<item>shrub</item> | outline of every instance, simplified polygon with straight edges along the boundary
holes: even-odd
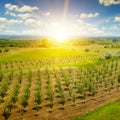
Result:
[[[8,76],[9,81],[11,81],[13,78],[13,71],[9,73]]]
[[[9,52],[9,49],[6,48],[4,51],[5,52]]]
[[[66,74],[65,75],[64,70],[62,73],[64,81],[67,87],[70,85],[70,81]]]
[[[13,106],[12,101],[10,98],[5,104],[6,107],[11,110]]]
[[[41,90],[38,86],[37,91],[35,95],[35,101],[37,104],[41,104],[42,100],[42,97]]]
[[[69,88],[69,95],[72,96],[73,92],[72,88],[70,86]]]
[[[96,90],[95,86],[93,82],[89,82],[88,86],[89,85],[88,87],[88,91],[94,96],[96,92]]]
[[[41,77],[41,73],[39,69],[38,68],[37,74],[38,72],[37,85],[37,90],[35,94],[35,101],[37,104],[41,104],[42,100],[42,96],[41,87],[42,83],[41,79],[42,81]]]
[[[11,114],[11,110],[6,107],[3,107],[2,114],[5,118],[5,120],[7,120]]]
[[[4,81],[0,87],[0,96],[3,97],[4,97],[7,90],[8,90],[9,83],[10,82],[6,81],[5,82]]]
[[[111,52],[107,52],[105,55],[105,59],[109,59],[112,58],[112,53]]]
[[[21,84],[22,80],[22,73],[23,75],[22,71],[23,70],[21,70],[18,77],[18,83]]]
[[[0,95],[0,103],[4,102],[3,101],[2,97]]]
[[[76,98],[75,94],[74,93],[72,96],[72,100],[75,104]]]
[[[103,60],[112,58],[113,57],[111,52],[107,52],[107,53],[104,54],[106,55],[101,55],[99,58],[99,60]]]
[[[17,94],[18,96],[20,86],[19,83],[14,87],[11,97],[12,102],[16,102],[17,100]]]
[[[2,81],[3,77],[3,73],[1,71],[0,73],[0,83]]]
[[[24,96],[23,98],[22,96],[21,105],[25,108],[28,104],[28,98]]]
[[[105,45],[104,48],[109,48],[109,46],[107,45]]]
[[[58,89],[61,99],[60,103],[64,105],[65,103],[65,97],[64,90],[63,90],[61,82],[59,78],[57,76],[56,80]]]
[[[89,52],[90,50],[91,49],[87,48],[86,47],[85,52]]]
[[[117,53],[113,56],[119,58],[120,58],[120,51],[116,52]]]
[[[120,74],[118,74],[118,84],[120,84]]]
[[[100,55],[99,60],[105,60],[105,56],[101,56]]]
[[[50,103],[50,107],[52,108],[54,103],[53,104],[54,98],[54,92],[51,86],[49,85],[47,89],[47,95],[49,99]]]
[[[28,78],[28,82],[32,83],[31,82],[32,78],[32,72],[29,68],[29,70],[28,73],[29,71]]]
[[[30,94],[30,90],[31,84],[30,83],[26,85],[24,91],[23,90],[23,95],[21,99],[21,104],[24,108],[25,107],[28,105],[28,101]]]

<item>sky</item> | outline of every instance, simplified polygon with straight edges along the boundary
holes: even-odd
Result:
[[[120,0],[0,0],[0,35],[26,35],[47,36],[54,36],[59,34],[62,35],[66,34],[68,36],[120,36]]]

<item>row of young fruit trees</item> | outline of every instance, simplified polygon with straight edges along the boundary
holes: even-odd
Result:
[[[100,65],[98,65],[90,67],[78,67],[65,69],[61,67],[59,68],[55,68],[51,69],[47,68],[43,69],[39,69],[36,71],[32,71],[32,69],[28,69],[28,71],[23,71],[22,69],[17,72],[12,71],[5,73],[2,71],[0,71],[0,105],[1,109],[0,110],[0,114],[6,119],[8,119],[14,110],[14,109],[18,108],[22,110],[28,108],[26,107],[32,106],[32,109],[37,110],[41,110],[45,108],[43,107],[48,107],[52,110],[57,109],[58,104],[62,106],[63,110],[66,104],[67,105],[72,104],[74,105],[83,102],[87,102],[88,99],[91,98],[99,96],[104,96],[105,93],[109,94],[114,90],[119,91],[120,81],[120,61],[116,61],[106,62]],[[32,103],[31,101],[32,98]]]
[[[43,67],[56,66],[60,65],[64,65],[68,64],[66,65],[79,63],[82,62],[80,63],[84,62],[97,60],[95,59],[98,57],[92,56],[68,56],[70,57],[66,57],[50,58],[51,57],[45,58],[36,59],[24,61],[8,62],[10,63],[6,62],[3,62],[1,66],[2,71],[5,72],[13,70],[15,71],[16,70],[26,69],[30,68],[28,69],[33,69],[34,67],[34,69],[38,68],[36,69]]]

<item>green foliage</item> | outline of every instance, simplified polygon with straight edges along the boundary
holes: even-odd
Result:
[[[74,104],[76,100],[76,98],[75,94],[72,94],[72,100]]]
[[[3,77],[3,73],[1,71],[0,73],[0,83],[2,81]]]
[[[47,95],[49,99],[50,103],[50,107],[52,108],[54,103],[53,104],[54,98],[54,93],[53,89],[51,85],[48,85],[47,90]]]
[[[18,83],[21,84],[22,80],[22,76],[23,74],[21,69],[20,72],[18,76]]]
[[[28,104],[28,98],[25,96],[21,98],[21,105],[25,108]]]
[[[96,110],[92,112],[86,114],[82,116],[74,118],[74,120],[119,120],[120,118],[120,101],[116,101],[111,103],[110,103],[100,108],[99,108]]]
[[[84,87],[83,83],[79,83],[77,80],[76,85],[76,86],[81,95],[85,98],[86,96],[85,85]]]
[[[70,81],[66,74],[65,74],[64,70],[61,69],[62,75],[65,83],[68,88],[70,84]]]
[[[28,82],[32,83],[31,82],[32,78],[32,72],[29,68],[28,74],[29,72],[28,77]]]
[[[4,97],[6,92],[8,89],[10,82],[9,81],[5,81],[1,84],[0,89],[0,96],[3,98]]]
[[[37,82],[37,87],[35,95],[35,101],[37,104],[41,104],[42,100],[42,93],[41,88],[42,82],[40,69],[38,69],[37,73],[38,73],[37,77],[38,75]]]
[[[0,97],[0,105],[3,101],[3,100],[1,96]]]
[[[87,48],[86,47],[85,52],[89,52],[90,50],[91,49]]]
[[[120,72],[118,75],[118,84],[120,84]]]
[[[13,78],[13,71],[12,71],[8,74],[8,78],[10,82]]]
[[[12,109],[13,105],[12,100],[11,99],[7,100],[7,102],[5,104],[5,105],[10,111]]]
[[[20,86],[19,83],[13,88],[13,91],[11,95],[11,101],[15,103],[17,100],[17,94],[18,96]]]
[[[5,107],[3,107],[2,112],[3,117],[4,115],[5,120],[7,120],[11,114],[11,110],[9,108]]]
[[[95,94],[100,91],[100,96],[102,92],[110,92],[116,85],[119,89],[120,80],[120,76],[118,72],[119,70],[119,58],[115,56],[119,56],[119,51],[117,54],[118,49],[114,49],[113,54],[108,52],[111,46],[113,50],[116,46],[113,42],[113,46],[109,45],[111,41],[105,41],[103,42],[98,40],[98,41],[91,40],[84,43],[80,41],[75,41],[79,43],[77,47],[73,48],[73,45],[70,49],[66,48],[44,48],[46,49],[33,48],[17,49],[19,48],[14,49],[14,45],[13,44],[9,44],[12,48],[8,48],[10,49],[9,54],[0,54],[0,103],[5,104],[5,111],[4,115],[7,116],[14,106],[18,99],[21,99],[20,104],[25,108],[29,103],[29,99],[31,90],[35,90],[34,99],[35,97],[35,106],[38,111],[42,105],[42,101],[44,104],[44,100],[48,101],[50,106],[52,109],[55,103],[55,108],[57,103],[56,98],[63,106],[67,101],[69,96],[71,102],[75,103],[77,98],[86,100],[86,95],[89,99],[90,94],[92,99],[93,95],[95,99]],[[18,81],[12,89],[10,85],[10,94],[9,96],[5,93],[9,93],[8,89],[10,84],[15,82],[11,81],[17,78],[15,77],[18,76]],[[100,44],[108,44],[109,48],[105,48]],[[99,61],[99,55],[103,55],[101,59],[105,59],[103,61]],[[100,47],[99,54],[95,49]],[[20,89],[20,93],[21,98],[18,98],[19,90]],[[85,48],[91,48],[90,51],[88,50],[85,51]],[[22,82],[23,89],[20,88]],[[118,80],[118,84],[116,84],[116,80]],[[31,44],[27,43],[28,47]],[[54,66],[54,71],[51,70]],[[36,83],[36,76],[38,81]],[[74,45],[77,46],[76,42]],[[49,47],[47,46],[43,45],[45,47]],[[25,79],[27,75],[27,80]],[[2,49],[2,51],[6,48]],[[36,75],[37,70],[37,77]],[[32,89],[31,87],[32,84]]]
[[[28,101],[30,94],[30,90],[31,84],[30,83],[26,85],[24,89],[22,98],[21,99],[21,104],[24,108],[25,107],[28,105]]]
[[[3,52],[9,52],[9,49],[6,48]]]
[[[56,81],[59,93],[61,98],[60,103],[64,105],[65,103],[65,97],[64,90],[63,90],[61,82],[59,78],[57,76]]]
[[[41,87],[40,89],[38,86],[37,91],[35,95],[35,101],[37,104],[41,104],[42,100],[42,98]]]
[[[47,88],[47,95],[50,102],[49,104],[52,109],[54,102],[54,91],[52,85],[52,81],[50,77],[49,71],[50,70],[46,69],[47,77],[47,85],[46,90]]]

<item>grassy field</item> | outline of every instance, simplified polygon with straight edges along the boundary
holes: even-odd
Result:
[[[0,120],[6,120],[27,119],[31,118],[35,120],[41,119],[45,120],[50,119],[54,120],[58,119],[68,120],[73,118],[76,116],[84,114],[90,110],[88,109],[95,109],[95,105],[96,107],[105,103],[113,98],[117,99],[119,95],[120,83],[120,47],[119,39],[107,38],[93,38],[76,40],[72,40],[66,43],[56,43],[54,44],[45,40],[47,39],[42,40],[45,42],[38,41],[38,37],[36,41],[24,40],[20,40],[20,37],[19,40],[0,40],[0,104]],[[106,118],[108,117],[106,114]]]
[[[117,101],[110,103],[96,110],[85,115],[80,117],[77,117],[73,120],[119,120],[120,118],[120,101]]]

